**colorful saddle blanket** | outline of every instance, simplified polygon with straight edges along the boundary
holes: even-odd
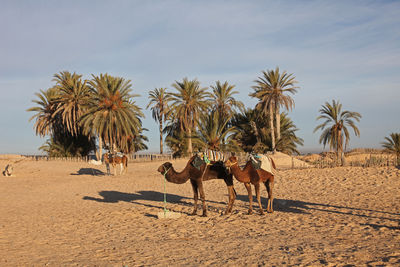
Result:
[[[225,161],[225,157],[223,152],[211,150],[205,150],[204,152],[198,153],[197,152],[197,157],[193,160],[192,165],[198,169],[200,169],[201,165],[205,164],[203,163],[209,164],[212,162],[221,162]]]

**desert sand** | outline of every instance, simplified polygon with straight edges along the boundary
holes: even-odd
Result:
[[[370,168],[346,167],[323,169],[311,168],[279,171],[275,183],[274,214],[257,215],[258,207],[254,201],[255,214],[247,215],[248,202],[247,193],[243,185],[235,181],[235,188],[238,195],[231,215],[222,215],[228,199],[226,187],[223,181],[214,180],[205,182],[206,197],[208,205],[208,217],[190,216],[193,206],[193,197],[190,182],[180,185],[166,183],[167,209],[183,214],[177,219],[157,219],[157,213],[163,209],[163,199],[164,185],[163,176],[156,171],[161,162],[129,163],[127,175],[117,176],[105,176],[105,166],[93,166],[85,162],[39,161],[22,160],[14,164],[14,177],[0,177],[0,266],[206,266],[367,266],[400,266],[400,170],[393,167]],[[186,160],[173,160],[174,167],[179,171],[185,166]],[[264,187],[262,193],[262,202],[265,208],[267,195]],[[0,167],[2,171],[9,160],[0,159]]]

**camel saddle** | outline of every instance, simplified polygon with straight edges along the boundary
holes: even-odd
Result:
[[[275,169],[274,169],[270,159],[267,155],[260,154],[262,155],[256,154],[250,154],[250,159],[252,164],[255,169],[261,169],[266,171],[272,174],[275,174]]]
[[[198,153],[192,163],[193,166],[200,170],[201,165],[205,164],[204,163],[208,164],[218,162],[223,162],[225,159],[224,153],[219,151],[211,150],[205,150],[204,152]]]

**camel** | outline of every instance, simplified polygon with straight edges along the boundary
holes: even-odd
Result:
[[[260,169],[255,169],[250,161],[248,161],[243,169],[240,169],[237,158],[234,155],[225,162],[225,166],[231,171],[236,179],[244,184],[248,192],[249,202],[249,207],[248,214],[252,214],[252,195],[251,184],[253,184],[255,188],[257,200],[260,208],[260,214],[264,214],[260,198],[260,182],[264,183],[265,186],[268,193],[267,212],[273,213],[273,194],[272,194],[274,182],[274,175],[264,170]],[[271,158],[272,165],[274,169],[277,169],[274,162]]]
[[[193,166],[192,163],[198,155],[195,155],[190,158],[185,167],[181,172],[178,172],[173,168],[172,163],[168,162],[163,163],[158,169],[158,172],[165,176],[166,180],[169,182],[177,184],[182,184],[190,179],[194,195],[194,209],[191,215],[197,215],[197,209],[198,195],[200,192],[200,197],[202,201],[202,208],[203,212],[202,216],[205,217],[207,216],[207,207],[205,201],[205,195],[203,185],[203,181],[214,179],[223,179],[227,186],[229,197],[229,201],[226,209],[224,214],[228,214],[232,212],[232,208],[236,197],[236,193],[233,186],[233,179],[232,174],[229,174],[224,166],[222,161],[217,162],[213,162],[209,165],[205,164],[205,163],[200,166],[200,170]]]
[[[116,164],[119,164],[120,166],[120,174],[126,173],[127,169],[128,160],[127,156],[123,155],[124,156],[119,156],[108,152],[103,155],[103,161],[105,162],[107,170],[107,175],[110,175],[110,169],[109,164],[111,164],[113,166],[114,170],[114,177],[116,174]]]

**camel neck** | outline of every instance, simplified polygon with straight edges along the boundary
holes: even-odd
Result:
[[[241,170],[238,164],[233,164],[230,168],[233,174],[238,181],[243,182],[248,182],[250,181],[248,173],[246,170],[246,168],[243,170]],[[247,165],[246,166],[247,168]]]
[[[189,174],[186,167],[182,172],[176,172],[172,166],[165,174],[166,180],[169,182],[178,184],[182,184],[186,182],[189,178]]]

